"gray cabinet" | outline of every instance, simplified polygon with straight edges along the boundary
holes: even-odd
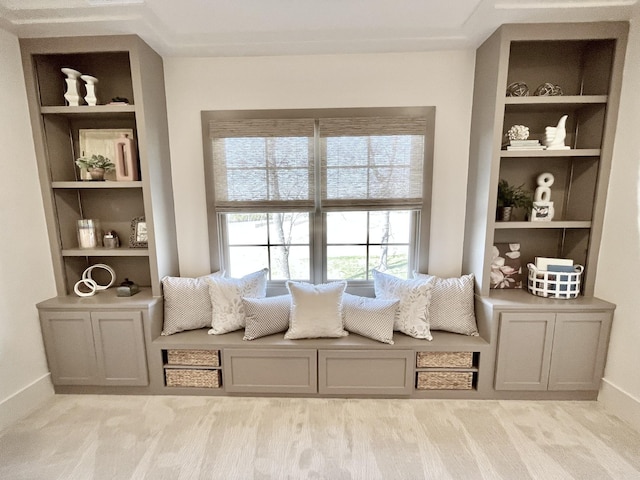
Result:
[[[41,309],[40,315],[45,347],[54,385],[105,385],[140,386],[148,384],[148,376],[143,325],[143,316],[141,311],[56,311]]]
[[[604,368],[608,339],[613,312],[541,312],[506,312],[501,314],[496,367],[495,390],[598,390]]]

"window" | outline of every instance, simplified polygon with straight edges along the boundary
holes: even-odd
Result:
[[[268,266],[272,282],[290,279],[321,282],[347,278],[352,284],[368,284],[374,268],[404,277],[426,263],[428,233],[434,108],[391,108],[380,109],[220,112],[203,112],[203,123],[212,269],[224,269],[231,275],[236,277]]]

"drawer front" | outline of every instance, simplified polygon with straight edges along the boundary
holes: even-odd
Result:
[[[473,365],[473,352],[418,352],[416,366],[419,368],[471,368]]]
[[[226,392],[261,393],[281,393],[285,394],[298,393],[317,393],[317,355],[315,349],[294,349],[290,350],[278,349],[260,349],[224,348],[223,353],[223,372]]]
[[[319,368],[319,384],[318,389],[321,394],[388,395],[411,395],[413,388],[413,372],[414,352],[410,350],[389,351],[373,350],[320,350],[318,354]]]
[[[170,365],[197,366],[209,366],[216,367],[220,365],[219,358],[219,350],[202,350],[180,349],[171,349],[167,351],[167,363]]]

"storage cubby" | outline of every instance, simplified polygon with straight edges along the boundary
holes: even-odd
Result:
[[[116,97],[126,98],[131,105],[135,104],[129,52],[96,51],[88,53],[74,53],[38,54],[33,55],[33,64],[39,87],[39,101],[41,106],[64,106],[65,76],[61,72],[61,68],[71,68],[85,74],[98,78],[97,91],[99,105],[105,105]],[[80,95],[85,96],[84,83],[80,80]],[[88,43],[93,44],[93,36]]]
[[[510,47],[508,73],[505,87],[514,82],[524,82],[529,86],[530,96],[534,94],[536,88],[543,83],[550,83],[561,86],[564,96],[579,95],[605,95],[609,92],[611,72],[615,50],[616,41],[611,38],[601,40],[555,40],[511,41]]]

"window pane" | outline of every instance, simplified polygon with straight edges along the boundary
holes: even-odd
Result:
[[[367,212],[327,212],[326,217],[327,244],[365,244],[367,240]]]
[[[411,228],[411,219],[412,215],[410,211],[382,211],[380,212],[370,212],[369,238],[369,242],[373,244],[388,243],[403,243],[408,244],[410,240]]]
[[[225,214],[226,220],[228,241],[230,245],[266,245],[268,240],[267,233],[267,215],[258,213],[250,213],[246,214]]]
[[[310,258],[308,246],[292,246],[287,249],[281,246],[271,247],[271,280],[289,280],[287,279],[310,281]]]
[[[329,280],[336,280],[340,279],[353,280],[363,280],[367,279],[366,251],[367,252],[366,246],[327,246],[327,276]]]
[[[289,279],[310,280],[310,251],[309,228],[309,212],[287,212],[285,213],[255,213],[225,214],[229,256],[226,267],[229,273],[234,276],[241,276],[267,266],[270,270],[270,276],[272,280],[282,280]]]
[[[370,248],[369,271],[374,269],[403,278],[409,278],[409,246],[373,246]]]
[[[285,213],[275,213],[269,214],[269,227],[270,245],[276,244],[283,245],[298,244],[309,245],[309,213],[305,212],[289,212]]]
[[[229,254],[229,263],[226,274],[231,277],[238,278],[250,273],[257,271],[268,266],[268,252],[267,247],[236,247],[230,246],[228,250]]]

